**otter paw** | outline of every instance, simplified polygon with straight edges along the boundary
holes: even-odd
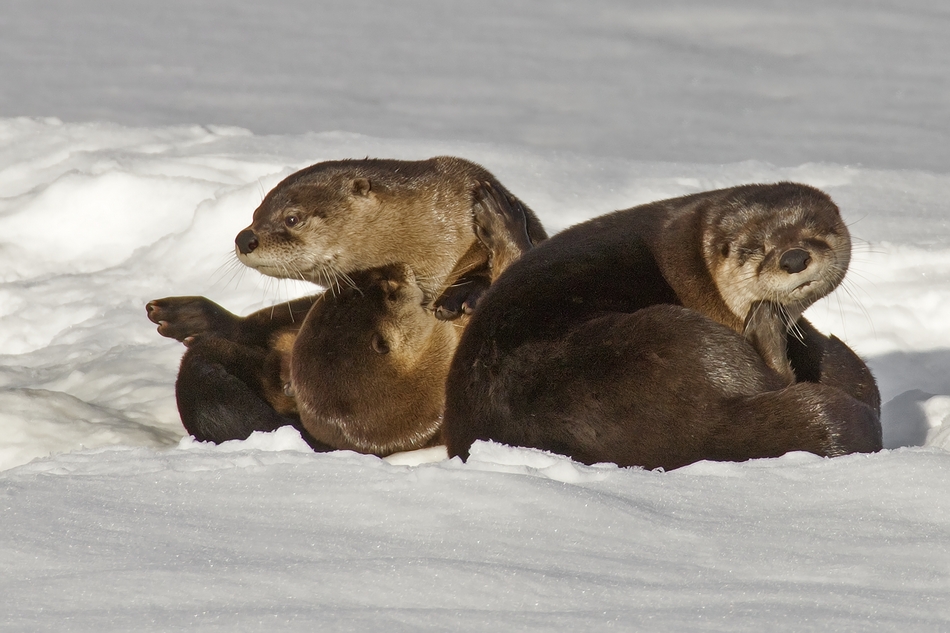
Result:
[[[463,278],[445,290],[435,303],[435,316],[441,320],[454,320],[465,314],[471,314],[474,310],[478,301],[490,285],[490,280],[482,276]]]
[[[527,237],[527,220],[525,210],[521,203],[498,190],[490,182],[482,182],[473,191],[473,211],[474,229],[479,240],[491,250],[495,250],[499,246],[498,241],[502,240],[505,246],[512,242],[519,243],[523,241],[530,249],[530,242]]]
[[[203,297],[170,297],[151,301],[145,306],[149,320],[158,325],[158,332],[163,336],[176,339],[188,346],[198,337],[213,334],[227,338],[232,335],[235,322],[239,318],[213,302]]]
[[[775,303],[763,301],[758,301],[753,303],[745,321],[743,335],[752,345],[771,369],[790,385],[796,383],[796,377],[789,360],[787,349],[788,326],[781,306]]]

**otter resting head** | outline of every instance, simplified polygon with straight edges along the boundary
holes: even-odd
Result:
[[[802,195],[810,194],[798,204],[783,204],[779,208],[752,200],[747,207],[720,209],[707,215],[704,248],[706,261],[710,263],[710,273],[727,306],[740,321],[746,320],[759,303],[770,303],[779,306],[788,325],[794,323],[809,306],[835,289],[842,281],[850,263],[851,251],[850,235],[836,205],[822,192],[801,187]]]
[[[423,447],[438,441],[444,403],[444,383],[460,329],[449,323],[432,318],[422,305],[423,295],[410,268],[402,263],[352,274],[352,286],[320,297],[306,318],[293,346],[290,362],[290,380],[303,426],[318,440],[335,447],[380,455]]]
[[[834,290],[842,281],[850,263],[851,239],[838,208],[825,193],[808,186],[791,183],[779,183],[771,186],[748,186],[732,189],[732,199],[706,207],[701,216],[703,257],[711,277],[730,315],[723,324],[732,321],[734,330],[741,331],[772,367],[790,383],[797,378],[787,355],[788,335],[800,336],[799,319],[808,307]]]

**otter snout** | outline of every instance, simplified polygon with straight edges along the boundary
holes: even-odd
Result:
[[[804,271],[808,266],[811,261],[811,254],[805,250],[797,248],[793,248],[783,253],[780,258],[779,264],[782,270],[790,274],[795,274]]]
[[[255,250],[260,245],[254,232],[250,229],[243,230],[236,236],[235,243],[240,253],[246,255]]]

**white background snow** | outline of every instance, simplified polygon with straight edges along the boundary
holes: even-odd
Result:
[[[0,469],[0,630],[575,630],[847,630],[942,631],[950,629],[950,102],[950,7],[940,0],[807,0],[797,3],[588,0],[584,2],[243,2],[6,0],[0,23]],[[827,460],[804,454],[738,464],[701,463],[669,473],[579,465],[556,456],[487,444],[477,445],[470,461],[404,466],[350,453],[314,455],[290,429],[213,448],[184,439],[172,393],[182,346],[156,334],[143,309],[149,298],[200,293],[242,314],[313,289],[264,279],[234,263],[232,241],[266,191],[288,173],[319,160],[365,156],[419,158],[456,154],[482,163],[531,206],[552,232],[603,212],[665,197],[742,183],[792,179],[822,187],[838,202],[856,240],[852,267],[844,286],[807,314],[821,329],[840,336],[869,361],[884,396],[885,452]]]

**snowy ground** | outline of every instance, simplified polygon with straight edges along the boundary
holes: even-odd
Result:
[[[82,13],[67,3],[11,2],[0,23],[0,193],[0,481],[0,630],[314,629],[475,630],[602,628],[661,630],[946,630],[950,625],[950,505],[945,489],[950,463],[950,125],[947,120],[950,13],[938,2],[808,2],[789,10],[744,2],[675,3],[662,10],[607,1],[577,5],[454,5],[427,22],[427,3],[322,5],[311,13],[256,14],[253,6],[95,2]],[[324,159],[366,156],[416,158],[453,153],[481,162],[530,205],[552,232],[594,215],[646,201],[740,183],[793,179],[822,187],[839,203],[857,243],[845,287],[807,313],[819,329],[837,334],[870,361],[884,397],[885,452],[827,460],[799,454],[741,464],[699,464],[670,473],[583,466],[530,451],[480,444],[470,462],[405,467],[354,454],[314,455],[288,430],[216,448],[184,441],[171,390],[182,346],[157,335],[143,313],[146,300],[172,294],[203,294],[242,314],[310,289],[264,279],[235,265],[230,246],[265,191],[294,169]]]

